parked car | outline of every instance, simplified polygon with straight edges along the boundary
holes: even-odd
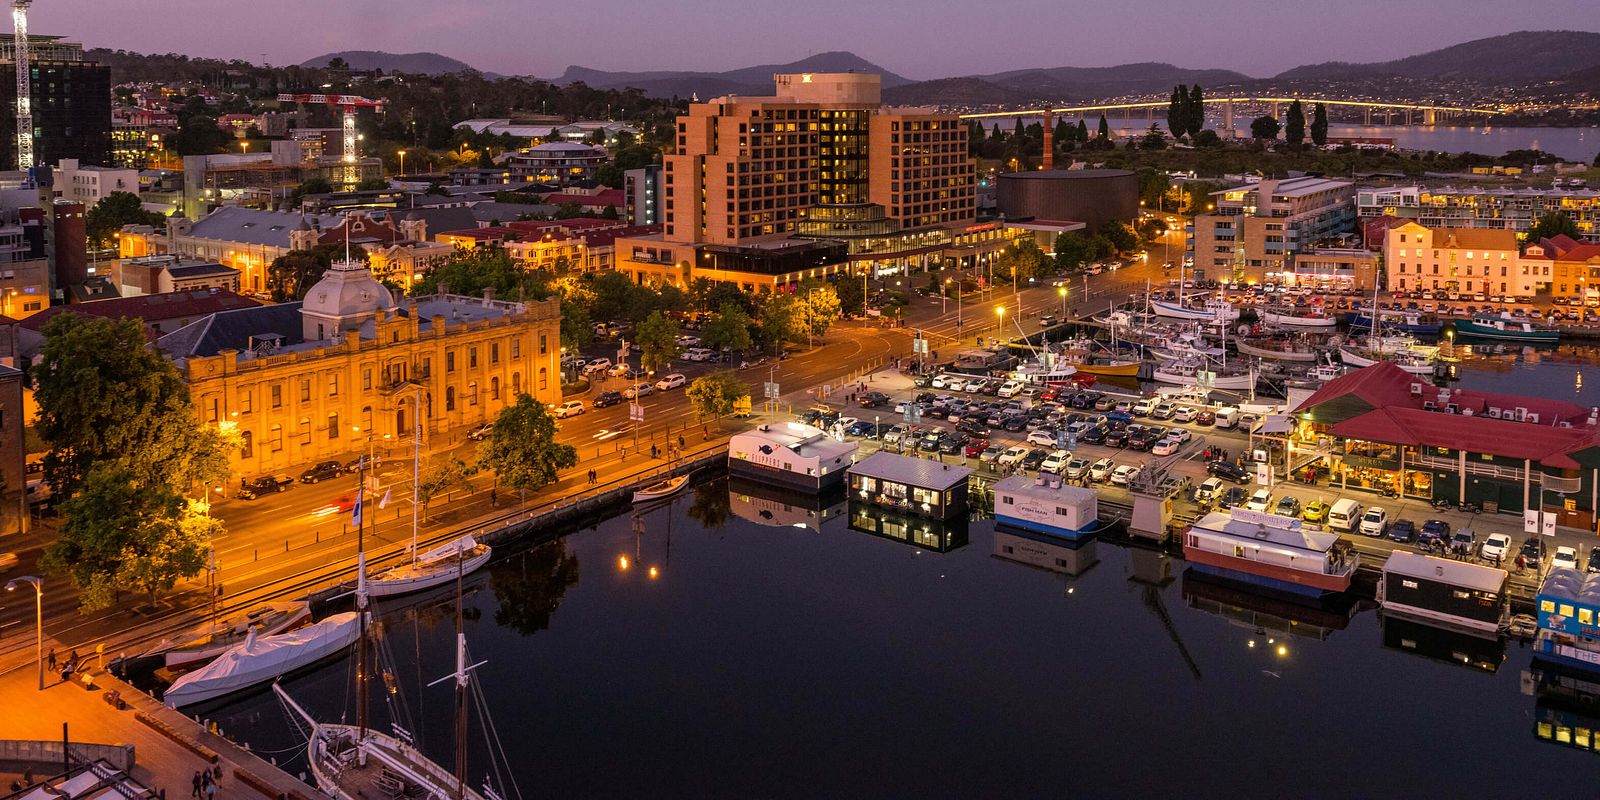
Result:
[[[1600,573],[1600,544],[1590,549],[1586,566],[1586,571],[1590,573]]]
[[[587,409],[584,402],[580,400],[572,400],[561,403],[554,408],[554,416],[558,419],[564,419],[585,413]]]
[[[1230,486],[1222,495],[1218,500],[1218,508],[1227,509],[1244,504],[1247,498],[1246,494],[1242,488],[1238,486]]]
[[[1200,410],[1195,416],[1194,420],[1195,424],[1205,426],[1213,425],[1215,421],[1215,413],[1209,410]]]
[[[1070,451],[1059,449],[1049,453],[1039,467],[1040,472],[1062,475],[1065,470],[1067,463],[1072,460]]]
[[[985,450],[989,448],[990,444],[987,439],[979,438],[970,438],[963,450],[963,456],[966,458],[980,458]]]
[[[354,473],[362,471],[364,469],[376,470],[383,459],[374,455],[363,454],[352,459],[344,465],[344,470],[349,473]]]
[[[1119,465],[1112,472],[1110,478],[1110,484],[1121,486],[1126,486],[1134,480],[1140,473],[1140,467],[1132,465]]]
[[[589,361],[583,368],[584,374],[594,374],[607,372],[613,366],[609,358],[600,358]]]
[[[1150,452],[1156,456],[1168,456],[1178,452],[1181,442],[1171,436],[1157,440],[1152,446]]]
[[[1265,512],[1271,507],[1272,499],[1272,494],[1269,489],[1263,488],[1255,491],[1245,505],[1245,509],[1253,511]]]
[[[1081,480],[1085,478],[1091,465],[1087,459],[1076,457],[1070,457],[1067,461],[1060,474],[1070,480]]]
[[[871,391],[861,395],[858,399],[858,405],[864,408],[870,408],[882,406],[890,400],[889,396],[881,392]]]
[[[1010,466],[1018,464],[1028,455],[1028,449],[1020,446],[1012,446],[1005,449],[995,461],[998,466]]]
[[[1180,423],[1190,423],[1195,422],[1198,416],[1199,412],[1192,407],[1186,406],[1177,406],[1172,415],[1173,420]]]
[[[241,487],[236,497],[240,499],[251,500],[265,495],[284,491],[291,487],[295,484],[295,480],[287,475],[280,474],[269,476],[264,476],[248,480],[241,480]]]
[[[1224,491],[1224,485],[1220,479],[1213,477],[1205,480],[1195,489],[1193,498],[1196,503],[1205,504],[1215,501]]]
[[[1512,544],[1510,537],[1502,533],[1490,533],[1480,547],[1480,557],[1497,563],[1506,557]]]
[[[1130,412],[1136,416],[1150,416],[1154,410],[1159,404],[1158,400],[1154,398],[1145,398],[1132,405]]]
[[[1251,479],[1250,472],[1230,462],[1218,460],[1207,463],[1207,472],[1211,475],[1229,480],[1241,485],[1248,484]]]
[[[1008,448],[1004,445],[999,443],[993,443],[983,450],[979,457],[980,462],[989,463],[997,463],[999,458],[1004,455]]]
[[[1389,526],[1388,537],[1393,541],[1403,543],[1413,542],[1417,536],[1417,531],[1414,521],[1402,518],[1391,521]]]
[[[1558,546],[1551,557],[1551,568],[1579,569],[1577,551],[1573,548],[1569,546]]]
[[[1463,528],[1454,532],[1450,541],[1450,547],[1452,551],[1465,555],[1472,553],[1477,547],[1475,534],[1469,528]]]
[[[1388,523],[1387,511],[1380,507],[1374,506],[1367,509],[1361,518],[1358,526],[1359,532],[1367,536],[1380,537],[1386,534]]]
[[[1050,451],[1040,448],[1036,448],[1029,451],[1019,463],[1022,469],[1026,470],[1037,471],[1049,457]]]
[[[622,394],[625,398],[632,399],[641,398],[653,394],[655,390],[654,386],[647,382],[641,382],[630,386],[623,390]]]
[[[323,461],[302,472],[299,480],[304,483],[312,484],[338,477],[345,472],[343,464],[336,460]]]
[[[1274,513],[1278,515],[1293,518],[1298,517],[1301,512],[1301,504],[1298,498],[1291,496],[1285,496],[1280,498],[1275,508]]]
[[[954,455],[962,452],[971,438],[967,434],[956,431],[952,431],[943,435],[940,439],[938,448],[941,453],[949,455]]]
[[[1447,540],[1451,531],[1451,527],[1447,522],[1437,519],[1431,519],[1424,522],[1418,533],[1418,543],[1427,545],[1442,544]]]
[[[687,381],[685,376],[680,373],[671,373],[664,376],[656,382],[655,388],[660,391],[664,391],[684,386]]]
[[[467,433],[467,438],[472,441],[481,441],[487,439],[492,435],[493,427],[493,423],[485,423],[476,427]],[[359,457],[354,463],[357,470],[361,468],[361,460]]]
[[[1089,467],[1088,476],[1089,480],[1093,482],[1105,482],[1109,477],[1115,467],[1114,463],[1108,458],[1103,458],[1096,461]]]
[[[591,403],[594,408],[603,408],[622,403],[625,399],[621,392],[615,391],[606,391],[596,396]]]
[[[1167,403],[1160,403],[1152,408],[1149,416],[1155,419],[1162,420],[1172,419],[1177,409],[1172,405]]]
[[[1040,428],[1029,433],[1026,438],[1026,443],[1049,447],[1054,447],[1056,443],[1056,435],[1054,431],[1044,428]]]

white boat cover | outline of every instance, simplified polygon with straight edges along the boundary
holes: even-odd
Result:
[[[431,550],[424,554],[417,560],[421,563],[433,563],[448,559],[453,559],[460,555],[464,557],[470,555],[477,545],[472,535],[466,535]]]
[[[167,689],[162,702],[174,708],[225,695],[274,678],[319,660],[349,646],[359,635],[358,613],[344,612],[291,632],[257,638],[252,631],[244,642],[227,651],[205,667],[182,676]]]

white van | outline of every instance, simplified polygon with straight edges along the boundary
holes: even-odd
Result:
[[[1215,413],[1214,426],[1218,429],[1230,429],[1235,427],[1238,423],[1242,413],[1238,408],[1230,406],[1225,406],[1218,409]]]
[[[1358,502],[1352,499],[1341,499],[1334,503],[1328,515],[1327,525],[1329,529],[1347,533],[1354,530],[1362,516],[1363,508]]]

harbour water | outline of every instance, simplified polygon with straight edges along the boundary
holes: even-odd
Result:
[[[1592,796],[1595,753],[1540,740],[1540,723],[1559,713],[1569,724],[1600,725],[1527,692],[1527,649],[1380,618],[1370,605],[1309,609],[1196,578],[1180,560],[1100,540],[1074,550],[995,530],[993,522],[973,520],[948,552],[853,530],[842,505],[818,512],[749,497],[719,479],[633,520],[626,515],[503,558],[468,582],[466,629],[483,691],[523,797],[861,797],[1492,797],[1528,793],[1555,798]],[[449,687],[421,688],[452,668],[453,598],[450,593],[381,607],[390,684],[415,716],[406,726],[436,759],[450,763]],[[205,714],[295,773],[304,765],[288,717],[270,694],[256,694]],[[284,683],[315,714],[352,719],[347,659]],[[473,781],[487,769],[484,736],[473,736]],[[380,721],[392,713],[384,702],[373,702]]]
[[[1401,149],[1456,153],[1466,151],[1495,157],[1513,150],[1532,149],[1541,150],[1571,161],[1591,163],[1600,151],[1600,128],[1578,127],[1504,127],[1492,125],[1363,125],[1332,123],[1328,135],[1337,138],[1389,138]],[[1165,119],[1163,110],[1152,120],[1144,119],[1142,114],[1131,120],[1113,118],[1108,120],[1114,136],[1137,136],[1147,131],[1152,121],[1165,130]],[[1235,117],[1235,125],[1241,135],[1248,136],[1248,118]],[[1010,130],[1016,122],[1010,118],[1000,120],[1003,130]],[[1222,123],[1221,117],[1208,118],[1208,125],[1218,129]],[[1090,128],[1094,128],[1095,120],[1088,120]]]

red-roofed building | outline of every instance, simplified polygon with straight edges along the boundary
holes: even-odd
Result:
[[[621,213],[626,205],[625,193],[619,189],[603,189],[590,194],[567,192],[552,193],[543,199],[546,204],[559,206],[567,204],[574,204],[582,211],[593,213],[602,213],[609,207]]]
[[[221,311],[259,306],[259,302],[224,289],[206,288],[165,293],[147,294],[49,307],[18,322],[19,335],[24,353],[31,353],[29,341],[42,341],[42,329],[56,314],[73,313],[115,319],[129,318],[142,320],[152,340],[159,336]]]
[[[488,227],[439,232],[434,235],[435,240],[449,244],[459,248],[473,248],[483,244],[489,244],[500,243],[517,236],[517,232],[505,227]]]
[[[565,259],[567,264],[582,272],[608,271],[615,268],[615,242],[617,238],[653,234],[661,232],[661,225],[631,226],[620,224],[604,226],[585,226],[580,230],[567,229],[559,223],[574,222],[574,219],[540,223],[511,223],[522,236],[520,240],[509,240],[504,244],[508,252],[528,269],[545,269],[553,267],[558,260]],[[595,222],[608,222],[603,220],[588,220]]]
[[[1376,492],[1399,486],[1406,497],[1473,502],[1506,513],[1540,509],[1557,513],[1560,525],[1594,530],[1600,474],[1600,410],[1554,399],[1443,388],[1417,378],[1386,362],[1331,380],[1293,410],[1299,424],[1296,441],[1325,443],[1335,485]]]

